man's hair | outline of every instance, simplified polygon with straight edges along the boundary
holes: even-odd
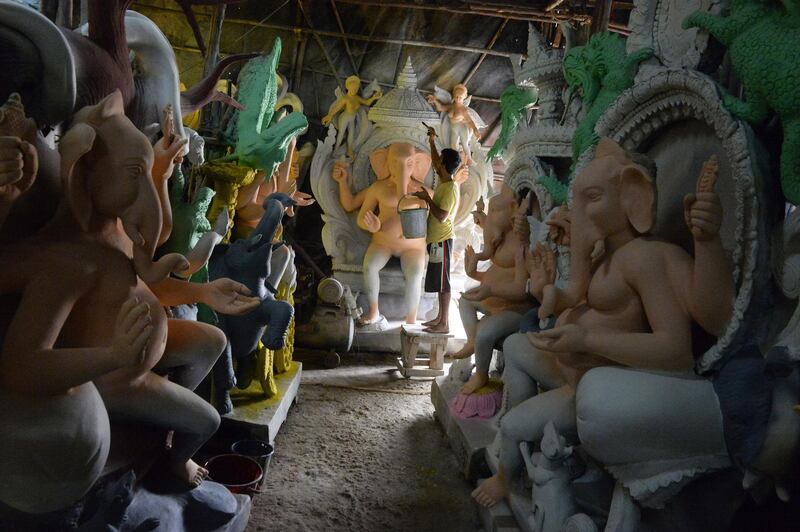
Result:
[[[461,164],[461,157],[457,151],[449,148],[444,148],[441,153],[441,157],[442,163],[445,169],[449,174],[451,176],[457,171]]]

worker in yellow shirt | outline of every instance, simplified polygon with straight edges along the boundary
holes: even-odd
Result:
[[[430,210],[428,220],[427,233],[428,263],[425,280],[425,291],[438,293],[438,313],[435,318],[424,323],[425,331],[436,333],[449,333],[448,313],[451,298],[450,275],[451,252],[454,235],[453,222],[456,213],[459,197],[459,188],[452,178],[461,166],[461,159],[458,152],[450,148],[443,149],[440,156],[434,142],[437,132],[431,127],[427,127],[433,168],[440,177],[432,199],[425,189],[413,194],[427,203]]]

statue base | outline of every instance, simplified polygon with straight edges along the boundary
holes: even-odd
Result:
[[[284,373],[275,375],[275,381],[279,392],[271,398],[265,398],[260,384],[255,379],[248,389],[244,390],[235,389],[231,396],[234,407],[232,412],[222,417],[223,425],[231,425],[235,428],[244,429],[254,438],[272,443],[280,428],[286,419],[291,406],[297,402],[299,388],[302,375],[302,363],[293,360],[289,369]]]
[[[494,439],[496,431],[495,417],[488,419],[472,418],[464,419],[453,415],[449,407],[450,403],[458,394],[463,382],[448,375],[436,378],[431,387],[431,399],[438,419],[460,466],[466,478],[471,481],[476,481],[481,470],[481,466],[485,463],[484,452]],[[494,530],[493,527],[486,530]]]

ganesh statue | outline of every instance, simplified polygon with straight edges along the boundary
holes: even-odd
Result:
[[[79,110],[59,144],[64,195],[54,218],[35,235],[0,249],[0,294],[19,297],[2,340],[0,359],[0,391],[3,406],[0,423],[13,429],[0,433],[0,467],[4,471],[0,501],[20,511],[37,514],[72,505],[90,489],[106,465],[114,423],[122,420],[175,431],[166,466],[188,489],[201,483],[208,472],[191,459],[195,452],[215,432],[220,420],[215,410],[192,391],[201,382],[226,345],[223,333],[210,325],[167,318],[163,306],[203,302],[218,311],[233,314],[247,313],[260,303],[247,288],[227,278],[199,285],[168,277],[170,273],[185,271],[190,265],[181,254],[168,254],[154,261],[154,252],[162,233],[162,208],[155,184],[171,174],[182,143],[163,138],[155,148],[124,114],[122,94],[116,90],[98,103]],[[4,152],[1,156],[22,162],[23,173],[35,171],[35,153],[18,144],[19,155]]]
[[[405,322],[415,324],[426,260],[425,238],[404,238],[397,206],[403,197],[425,188],[432,193],[422,182],[430,170],[431,156],[409,143],[394,143],[387,147],[379,149],[370,154],[370,163],[378,179],[368,187],[354,195],[347,184],[348,173],[344,164],[334,166],[333,179],[338,182],[340,202],[346,211],[351,212],[358,209],[357,222],[361,229],[371,234],[370,243],[363,260],[363,272],[369,308],[360,318],[359,325],[363,326],[378,323],[381,319],[378,306],[378,296],[380,292],[380,271],[392,257],[399,257],[402,271],[405,279]]]
[[[523,287],[521,291],[515,281],[519,276],[517,265],[523,266],[517,256],[529,246],[527,236],[514,229],[513,218],[527,210],[531,200],[527,197],[519,202],[511,188],[504,185],[501,192],[490,198],[487,213],[479,210],[474,213],[477,225],[483,229],[484,247],[478,254],[470,245],[465,249],[465,268],[468,276],[481,283],[463,294],[459,302],[459,311],[467,336],[467,342],[463,348],[452,356],[456,359],[465,358],[475,354],[476,371],[460,391],[465,394],[470,394],[487,384],[492,356],[496,344],[518,330],[523,315],[531,306],[531,302]],[[490,261],[488,269],[479,272],[478,265],[482,261]],[[478,314],[484,315],[479,321]]]

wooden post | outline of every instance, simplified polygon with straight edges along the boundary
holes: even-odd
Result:
[[[73,28],[72,19],[73,4],[72,0],[59,0],[58,5],[56,19],[56,24],[63,27],[71,29]]]
[[[342,39],[344,43],[346,52],[352,68],[354,76],[358,74],[358,68],[356,65],[346,34],[343,24],[336,5],[335,0],[330,0],[331,6],[335,16],[340,32],[344,35]]]
[[[487,53],[483,53],[466,76],[462,82],[462,84],[466,86],[472,78],[488,55]],[[509,19],[505,18],[500,25],[487,45],[487,50],[491,50],[509,21]]]
[[[324,44],[321,39],[320,34],[314,27],[304,8],[303,0],[297,0],[297,4],[312,35],[320,48],[333,75],[335,76],[341,87],[343,87],[343,81],[336,68]]]
[[[226,10],[226,4],[220,4],[215,9],[212,21],[212,31],[206,59],[204,65],[204,70],[203,75],[206,76],[212,72],[219,58],[221,34]]]
[[[298,36],[299,40],[299,47],[297,58],[296,69],[293,75],[293,80],[291,84],[291,88],[292,92],[299,93],[301,84],[302,74],[304,70],[304,59],[307,42],[307,36],[300,32]]]
[[[207,53],[205,60],[203,72],[204,77],[210,74],[213,70],[219,58],[221,34],[225,15],[226,8],[226,4],[220,4],[215,9],[212,21],[212,31]],[[212,136],[217,128],[219,127],[221,118],[220,105],[215,102],[202,108],[201,113],[201,129],[203,136]]]
[[[613,0],[597,0],[595,4],[594,11],[592,16],[591,33],[593,34],[608,31],[608,28]]]

